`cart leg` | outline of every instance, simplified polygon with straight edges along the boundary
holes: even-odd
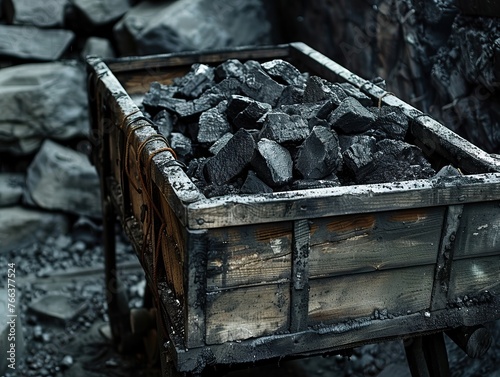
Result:
[[[444,341],[443,332],[429,335],[415,337],[410,339],[405,345],[405,349],[410,370],[413,377],[446,377],[450,375],[446,347]]]
[[[116,215],[109,197],[105,196],[103,202],[103,238],[105,258],[105,282],[109,321],[114,344],[120,348],[126,336],[130,333],[128,301],[125,292],[118,279],[116,261],[115,226]]]

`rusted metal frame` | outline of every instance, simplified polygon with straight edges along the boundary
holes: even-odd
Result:
[[[307,219],[293,221],[292,262],[292,272],[290,320],[290,332],[298,332],[307,330],[309,297],[309,275],[308,260],[310,248],[310,225]]]
[[[447,207],[439,249],[437,257],[435,274],[430,306],[431,312],[440,309],[445,309],[448,303],[448,295],[455,244],[456,234],[460,225],[461,216],[463,212],[464,205],[456,205]]]

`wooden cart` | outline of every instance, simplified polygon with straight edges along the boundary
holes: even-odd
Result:
[[[413,339],[406,348],[413,375],[446,375],[448,368],[442,334],[445,330],[472,356],[486,352],[490,340],[488,332],[478,325],[500,319],[500,162],[408,104],[301,43],[276,46],[127,58],[104,62],[95,56],[88,59],[90,109],[96,164],[101,177],[105,235],[106,272],[112,333],[118,344],[124,345],[130,332],[129,309],[116,288],[116,266],[114,250],[114,225],[117,214],[141,261],[157,312],[162,370],[198,374],[208,366],[250,363],[268,359],[321,354],[390,339]],[[167,83],[187,72],[193,63],[218,64],[230,58],[265,61],[277,58],[287,60],[303,71],[331,80],[352,83],[379,105],[399,106],[412,121],[406,138],[420,147],[437,169],[452,163],[463,175],[401,182],[303,190],[259,195],[229,195],[208,199],[199,191],[170,152],[166,141],[158,135],[137,107],[152,81]]]

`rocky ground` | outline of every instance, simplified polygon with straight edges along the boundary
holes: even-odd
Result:
[[[0,254],[0,265],[5,266],[9,263],[15,263],[19,313],[24,337],[24,355],[18,359],[15,373],[7,373],[4,377],[25,376],[82,377],[102,377],[106,376],[127,377],[136,376],[155,377],[161,375],[157,367],[148,367],[145,358],[140,355],[123,357],[114,350],[105,334],[107,319],[104,290],[103,254],[100,242],[100,225],[89,219],[85,227],[73,225],[69,232],[55,238],[49,237],[44,242],[6,253]],[[410,376],[402,342],[394,342],[368,345],[354,349],[350,356],[333,355],[326,357],[321,356],[281,362],[275,361],[250,368],[221,373],[230,376],[300,376],[315,377],[326,376]],[[452,376],[479,376],[500,377],[500,322],[490,325],[495,342],[483,359],[470,359],[448,339],[447,344]],[[117,260],[132,308],[141,306],[145,285],[143,274],[136,257],[126,239],[118,231]]]

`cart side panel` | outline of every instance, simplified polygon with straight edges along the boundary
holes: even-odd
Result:
[[[370,214],[349,215],[314,219],[311,223],[311,245],[309,259],[309,268],[310,278],[330,276],[413,266],[433,264],[436,260],[444,214],[444,207],[430,207],[407,210],[382,212]]]
[[[494,201],[495,202],[473,203],[465,205],[461,220],[461,224],[456,234],[457,245],[454,258],[458,259],[497,254],[500,259],[500,202]]]
[[[429,265],[382,271],[310,280],[309,319],[309,325],[324,325],[333,324],[348,320],[372,316],[375,310],[386,310],[391,315],[402,315],[428,309],[430,302],[434,271],[434,265]]]
[[[500,292],[500,257],[497,255],[494,256],[471,258],[454,261],[451,275],[449,297],[450,303],[462,303],[465,295],[474,300],[480,299],[482,294],[487,292],[490,293],[482,298],[488,300],[489,294],[498,295]],[[478,302],[463,302],[467,305]]]
[[[289,325],[290,297],[290,289],[289,284],[273,284],[240,288],[207,293],[206,320],[206,344],[221,344],[227,342],[241,340],[288,331]]]
[[[220,289],[240,287],[250,285],[271,283],[290,280],[291,264],[292,222],[282,222],[280,223],[260,224],[254,225],[211,229],[208,236],[207,289],[212,292]]]

